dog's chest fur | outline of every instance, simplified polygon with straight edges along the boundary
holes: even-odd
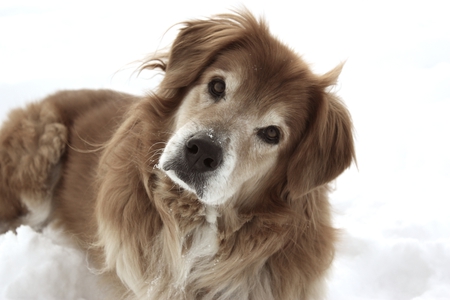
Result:
[[[178,190],[164,175],[159,185],[155,191],[158,196],[155,203],[162,219],[164,226],[160,237],[164,239],[164,245],[161,255],[165,257],[172,274],[170,281],[172,289],[172,296],[185,292],[185,288],[195,280],[199,274],[209,269],[214,265],[215,257],[219,248],[219,244],[217,224],[218,213],[215,207],[205,205],[199,202],[195,197],[184,191]],[[168,283],[161,279],[161,274],[154,274],[154,278],[151,282],[150,290],[157,290]]]
[[[187,279],[192,272],[195,272],[195,269],[205,267],[210,264],[205,263],[210,262],[217,252],[218,248],[217,219],[217,212],[215,208],[211,207],[205,207],[205,218],[206,222],[181,238],[182,251],[179,278],[178,276],[177,284],[181,287],[187,283]]]

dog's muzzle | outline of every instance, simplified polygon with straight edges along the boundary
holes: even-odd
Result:
[[[162,169],[167,172],[176,182],[182,181],[182,186],[187,186],[197,194],[201,199],[204,195],[205,189],[208,185],[209,180],[215,176],[218,170],[223,164],[223,147],[221,140],[213,136],[212,132],[208,131],[202,131],[196,133],[185,140],[171,157],[162,164]]]

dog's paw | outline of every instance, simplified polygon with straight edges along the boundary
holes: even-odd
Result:
[[[4,212],[0,214],[0,222],[12,224],[26,216],[30,217],[36,211],[40,211],[42,207],[49,208],[52,190],[59,177],[58,173],[60,160],[66,148],[68,129],[61,122],[55,109],[44,102],[29,104],[25,109],[18,109],[11,112],[8,119],[3,125],[0,131],[0,210]]]

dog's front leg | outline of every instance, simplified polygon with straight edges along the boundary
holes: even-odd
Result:
[[[53,188],[59,178],[59,169],[60,159],[65,149],[67,138],[67,129],[61,122],[57,111],[51,103],[45,102],[31,103],[24,109],[17,109],[11,112],[8,119],[4,123],[0,131],[0,232],[4,232],[10,229],[14,229],[19,225],[24,224],[39,228],[47,222],[51,209],[51,200]]]

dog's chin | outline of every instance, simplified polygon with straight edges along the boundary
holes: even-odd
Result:
[[[192,193],[195,194],[199,201],[206,205],[216,206],[224,203],[228,199],[219,191],[211,191],[205,186],[198,186],[196,187],[189,184],[184,181],[177,175],[176,171],[172,170],[164,170],[165,173],[172,181],[183,189]]]
[[[198,198],[198,194],[196,190],[190,186],[185,182],[179,178],[174,170],[164,170],[165,174],[176,184],[178,185],[185,190],[186,190],[195,194],[196,194]]]

